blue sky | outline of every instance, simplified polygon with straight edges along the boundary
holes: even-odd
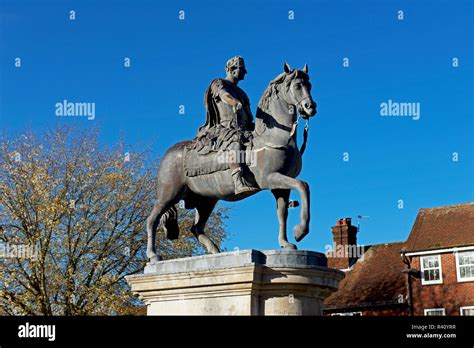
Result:
[[[57,124],[74,124],[80,127],[101,127],[103,143],[114,143],[122,133],[129,143],[138,146],[152,143],[155,151],[161,155],[175,142],[192,138],[204,120],[203,93],[212,79],[223,76],[226,59],[238,54],[245,57],[248,73],[241,86],[250,97],[254,113],[262,93],[270,80],[280,73],[284,62],[299,68],[308,63],[318,114],[312,121],[301,179],[308,181],[311,187],[312,211],[311,232],[299,245],[300,249],[321,250],[333,240],[329,229],[338,218],[365,215],[358,240],[362,244],[406,240],[419,208],[455,204],[474,200],[473,175],[473,18],[473,1],[309,1],[144,1],[44,1],[0,0],[0,121],[4,130],[14,135],[28,128],[42,130]],[[228,228],[231,235],[226,244],[228,249],[276,249],[278,226],[273,195],[263,192],[247,200],[232,204]],[[55,104],[64,100],[75,102],[96,102],[96,118],[92,121],[82,118],[55,117]],[[417,121],[407,117],[380,117],[380,103],[389,101],[420,103],[421,115]],[[289,232],[298,221],[299,208],[290,210]],[[131,67],[124,68],[124,57],[131,58]],[[179,10],[185,10],[185,21],[178,20]],[[69,20],[69,10],[76,11],[76,20]],[[15,68],[15,57],[21,57],[21,68]],[[460,59],[458,68],[452,66],[453,57]],[[403,10],[404,20],[397,20],[398,10]],[[185,105],[185,115],[179,115],[179,105]],[[452,161],[453,151],[459,154],[459,162]],[[349,58],[349,67],[342,66],[344,57]],[[343,152],[349,153],[349,162],[343,161]],[[294,21],[288,18],[288,11],[294,11]],[[403,210],[398,208],[400,198],[404,204]]]

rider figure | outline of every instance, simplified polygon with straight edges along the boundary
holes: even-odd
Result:
[[[204,137],[214,140],[214,150],[218,149],[225,151],[235,151],[236,156],[228,156],[231,171],[235,187],[235,194],[250,191],[258,190],[258,188],[254,187],[245,179],[243,174],[245,163],[241,163],[241,154],[245,147],[249,142],[252,136],[251,132],[254,128],[253,117],[251,112],[249,99],[245,92],[237,85],[239,81],[243,80],[247,71],[245,67],[244,58],[237,56],[228,60],[225,68],[226,72],[226,79],[219,78],[212,81],[205,94],[205,103],[207,112],[206,123],[199,129],[197,137]]]

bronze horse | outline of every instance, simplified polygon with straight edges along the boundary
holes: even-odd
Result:
[[[296,141],[296,127],[299,113],[301,117],[307,120],[316,114],[316,105],[312,98],[307,65],[301,70],[293,70],[285,63],[283,72],[271,81],[261,97],[257,110],[252,150],[256,155],[256,164],[249,167],[250,174],[260,190],[271,190],[277,202],[277,212],[279,223],[279,245],[283,248],[296,249],[295,245],[288,242],[286,227],[290,190],[298,190],[301,200],[300,223],[293,228],[294,237],[297,242],[303,239],[309,232],[310,211],[309,187],[306,182],[296,179],[302,169],[302,157]],[[176,239],[179,233],[176,205],[180,200],[184,200],[186,208],[195,208],[195,221],[191,231],[198,241],[203,244],[209,253],[220,253],[219,249],[204,232],[204,227],[218,200],[239,201],[260,191],[246,192],[238,195],[234,194],[234,185],[229,169],[201,176],[189,177],[184,172],[185,147],[191,143],[185,140],[170,147],[162,159],[158,172],[158,185],[160,193],[151,213],[147,220],[147,257],[153,262],[162,259],[156,253],[155,239],[158,226],[162,226],[168,239]]]

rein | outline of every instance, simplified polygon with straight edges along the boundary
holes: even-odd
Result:
[[[306,119],[306,123],[304,128],[303,139],[303,143],[299,151],[302,157],[306,148],[307,141],[309,132],[309,119]],[[290,139],[291,139],[295,132],[298,124],[301,117],[299,113],[298,116],[295,122],[293,123],[292,128],[290,132]]]

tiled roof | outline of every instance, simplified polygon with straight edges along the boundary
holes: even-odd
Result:
[[[420,209],[413,227],[405,246],[405,251],[418,251],[468,245],[474,245],[474,203],[467,203],[455,205],[424,209]]]
[[[358,308],[397,303],[400,295],[405,296],[405,275],[401,272],[405,267],[400,254],[400,250],[413,251],[426,250],[469,245],[474,245],[474,202],[456,205],[433,208],[420,209],[414,225],[407,241],[401,242],[372,245],[366,251],[363,259],[359,259],[341,282],[338,290],[329,296],[324,303],[326,310]]]
[[[390,243],[373,245],[364,253],[364,257],[356,262],[350,271],[346,271],[346,276],[341,282],[338,290],[330,295],[324,302],[325,309],[340,308],[355,308],[363,306],[374,306],[389,303],[397,303],[399,299],[399,295],[405,296],[405,277],[402,271],[405,267],[400,254],[405,242]]]

